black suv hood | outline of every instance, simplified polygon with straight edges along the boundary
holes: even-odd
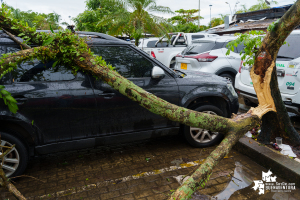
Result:
[[[228,82],[225,78],[218,76],[214,74],[202,72],[185,70],[183,71],[182,72],[186,75],[182,78],[178,78],[180,79],[178,81],[182,83],[185,82],[189,83],[190,84],[193,82],[199,84],[213,84],[226,85]]]

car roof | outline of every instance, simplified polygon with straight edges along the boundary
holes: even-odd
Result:
[[[212,37],[204,38],[196,39],[191,42],[194,44],[200,43],[215,42],[225,42],[233,40],[237,38],[238,37],[232,36],[218,36],[216,37]]]
[[[89,44],[106,44],[125,45],[132,45],[132,44],[126,41],[101,33],[94,32],[76,31],[77,34],[82,37],[86,37],[89,38],[87,42]],[[3,44],[15,44],[15,42],[6,34],[1,30],[0,31],[0,43]],[[37,32],[47,32],[51,33],[51,31],[49,30],[37,30]],[[23,39],[19,37],[15,37],[22,42],[23,40]],[[56,32],[60,32],[57,30],[53,31]]]

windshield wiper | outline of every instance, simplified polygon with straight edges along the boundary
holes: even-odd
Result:
[[[186,55],[193,54],[200,54],[197,52],[187,52]]]
[[[182,78],[188,75],[185,74],[185,73],[180,70],[176,69],[173,70],[176,72],[180,72],[180,73],[179,77]],[[182,76],[183,75],[185,76]]]
[[[287,58],[294,59],[296,58],[284,56],[277,56],[277,58]]]

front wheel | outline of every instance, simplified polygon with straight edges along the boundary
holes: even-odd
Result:
[[[206,147],[214,145],[218,143],[223,139],[223,135],[222,134],[217,132],[213,132],[208,130],[195,127],[185,126],[184,129],[184,135],[189,144],[195,147]],[[199,106],[192,110],[209,114],[214,115],[224,116],[224,114],[218,107],[211,105],[203,105]]]
[[[4,158],[3,166],[1,162],[0,163],[7,177],[15,177],[22,174],[25,170],[27,166],[28,160],[28,152],[24,144],[16,137],[12,135],[5,132],[0,132],[1,136],[1,141],[0,145],[2,146],[6,146],[10,147],[14,145],[15,143],[15,147],[9,151],[9,152]],[[0,146],[0,156],[2,153],[2,149]]]

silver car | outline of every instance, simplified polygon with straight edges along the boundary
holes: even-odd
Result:
[[[186,49],[176,56],[176,63],[175,68],[182,71],[187,70],[198,71],[212,73],[223,77],[230,81],[234,86],[235,77],[238,71],[241,64],[241,57],[239,53],[243,50],[244,46],[242,45],[237,46],[234,51],[230,53],[230,55],[226,56],[226,51],[228,50],[226,47],[227,43],[237,38],[233,36],[218,36],[220,37],[198,39],[193,41],[193,43],[186,48]]]

